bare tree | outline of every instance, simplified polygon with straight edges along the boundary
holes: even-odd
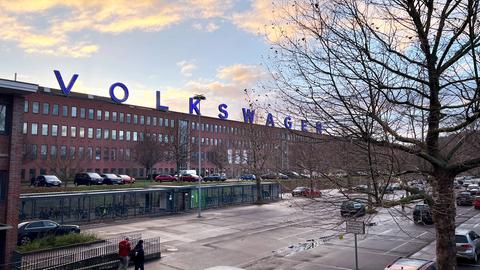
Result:
[[[480,101],[478,55],[480,42],[478,12],[479,0],[334,0],[322,2],[315,0],[299,1],[287,1],[285,7],[277,6],[275,14],[279,14],[274,24],[280,36],[274,43],[270,66],[280,95],[284,97],[283,101],[297,111],[297,115],[314,122],[323,122],[326,134],[351,138],[370,145],[404,152],[423,160],[425,165],[415,169],[415,173],[425,173],[433,191],[431,200],[437,240],[437,263],[440,270],[455,269],[455,202],[453,188],[453,179],[457,175],[480,166],[480,153],[461,154],[472,137],[478,136],[478,124]]]
[[[150,173],[151,169],[156,163],[162,159],[163,153],[163,147],[158,141],[156,137],[149,134],[150,133],[145,133],[144,137],[138,141],[134,148],[135,154],[135,160],[140,164],[144,166],[146,170],[146,175],[150,178],[152,174]]]
[[[166,158],[175,162],[176,170],[178,173],[182,169],[186,168],[190,158],[191,150],[190,151],[191,146],[189,145],[188,136],[185,135],[184,137],[180,137],[176,138],[170,136],[171,139],[169,144],[167,144],[167,149],[170,155]]]
[[[207,158],[212,164],[216,166],[216,168],[220,170],[218,171],[223,171],[226,167],[228,163],[228,151],[227,147],[223,144],[221,144],[216,146],[209,151],[207,153]]]

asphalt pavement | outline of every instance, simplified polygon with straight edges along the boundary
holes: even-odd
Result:
[[[330,198],[326,196],[317,200],[285,196],[284,200],[274,203],[262,205],[250,205],[202,211],[202,218],[196,218],[196,212],[178,215],[131,221],[131,220],[107,224],[98,224],[83,228],[100,236],[105,237],[142,233],[143,237],[160,236],[162,244],[162,259],[146,263],[146,269],[160,269],[164,270],[175,269],[195,270],[221,266],[228,266],[254,270],[283,269],[306,270],[354,269],[354,235],[345,233],[345,221],[340,217],[339,208],[332,200],[336,195],[332,194]],[[358,262],[360,270],[371,270],[382,269],[397,258],[411,256],[419,251],[432,249],[431,243],[436,238],[433,226],[414,225],[411,219],[412,204],[403,211],[399,208],[383,209],[374,216],[366,216],[364,221],[368,224],[365,235],[358,235]],[[459,209],[458,221],[464,221],[466,226],[478,224],[475,210],[471,208]],[[476,269],[475,266],[468,265],[466,269]]]

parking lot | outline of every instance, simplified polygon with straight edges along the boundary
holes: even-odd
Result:
[[[353,235],[345,233],[345,226],[337,205],[329,201],[317,201],[285,195],[283,201],[259,206],[253,205],[209,210],[202,213],[203,218],[197,218],[195,213],[109,224],[95,224],[85,229],[103,237],[133,233],[141,233],[145,236],[160,236],[162,244],[162,259],[147,263],[146,269],[205,269],[216,266],[230,266],[251,269],[354,269],[354,260]],[[383,209],[373,217],[365,217],[368,224],[366,235],[359,235],[359,268],[366,270],[382,269],[398,257],[416,255],[425,257],[432,248],[431,244],[435,237],[434,226],[414,225],[411,219],[411,204],[402,212],[401,208]],[[471,207],[459,207],[457,223],[467,222],[463,226],[472,226],[477,230],[477,212]],[[463,262],[460,269],[476,269],[477,267]]]

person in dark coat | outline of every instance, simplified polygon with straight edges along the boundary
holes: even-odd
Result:
[[[144,270],[144,263],[145,259],[144,252],[143,244],[143,240],[139,240],[133,251],[133,259],[135,267],[135,270]]]

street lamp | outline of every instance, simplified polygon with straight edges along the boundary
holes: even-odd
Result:
[[[205,95],[199,94],[198,94],[193,97],[194,100],[198,100],[199,101],[198,105],[199,109],[198,118],[198,173],[198,202],[198,213],[197,218],[201,218],[201,132],[201,112],[200,107],[201,101],[206,99]]]

